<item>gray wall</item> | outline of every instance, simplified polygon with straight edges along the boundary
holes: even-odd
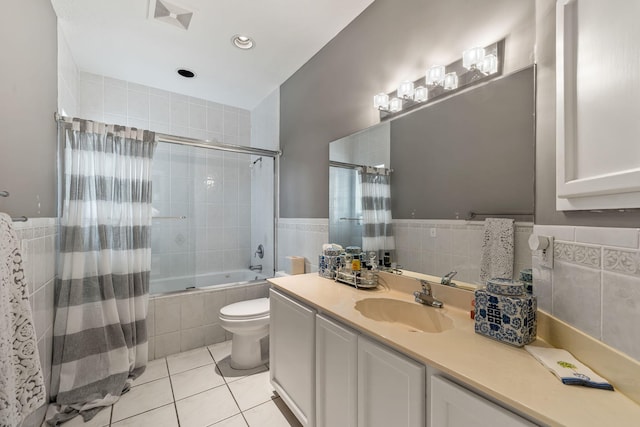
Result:
[[[555,160],[555,94],[555,0],[536,0],[536,51],[537,73],[537,116],[536,159],[536,213],[535,220],[536,224],[597,226],[636,227],[640,224],[640,211],[632,212],[607,212],[597,213],[584,211],[580,212],[558,212],[555,208],[556,199],[555,194],[556,167]]]
[[[379,91],[391,92],[402,79],[413,80],[423,75],[428,66],[439,63],[447,64],[459,59],[463,50],[476,45],[487,45],[506,37],[504,73],[508,73],[532,64],[535,33],[534,0],[488,0],[480,1],[458,0],[402,0],[377,0],[281,86],[281,111],[280,140],[283,153],[281,168],[280,216],[287,218],[328,218],[328,146],[330,142],[377,123],[379,118],[372,106],[372,96]]]
[[[470,210],[479,213],[530,213],[517,219],[530,221],[534,206],[534,159],[535,155],[534,112],[534,69],[530,67],[523,70],[415,111],[391,122],[391,166],[394,170],[391,181],[393,219],[463,219]]]
[[[11,7],[5,10],[0,23],[0,40],[6,41],[2,46],[3,65],[0,69],[0,190],[8,190],[12,195],[8,198],[0,198],[0,210],[15,216],[25,215],[31,217],[56,217],[56,196],[56,127],[53,117],[57,107],[57,42],[56,17],[49,1],[26,0],[11,3]]]

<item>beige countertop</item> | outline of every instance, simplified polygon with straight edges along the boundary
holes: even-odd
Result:
[[[453,328],[439,333],[416,332],[401,324],[372,320],[364,316],[354,308],[357,301],[367,298],[388,298],[406,301],[413,301],[412,291],[418,289],[419,285],[414,279],[401,276],[394,278],[387,274],[379,287],[373,290],[361,290],[320,277],[316,273],[269,279],[274,288],[281,290],[299,300],[411,357],[443,372],[489,397],[505,404],[541,423],[552,425],[583,426],[640,426],[640,406],[621,393],[594,389],[585,387],[564,385],[523,349],[514,347],[491,340],[474,332],[474,322],[469,318],[469,310],[455,307],[470,307],[471,293],[438,286],[433,293],[445,302],[444,308],[439,309],[423,306],[425,310],[436,310],[453,321]],[[548,346],[539,340],[534,345]]]

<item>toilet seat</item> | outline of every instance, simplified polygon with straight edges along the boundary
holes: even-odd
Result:
[[[260,298],[256,299],[238,302],[226,306],[220,309],[220,316],[232,320],[246,320],[265,317],[269,317],[269,309],[270,307],[268,298]]]

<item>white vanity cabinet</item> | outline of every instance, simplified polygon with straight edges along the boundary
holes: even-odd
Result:
[[[358,427],[425,427],[425,398],[426,394],[425,385],[425,366],[405,356],[360,335],[358,339]]]
[[[527,420],[444,378],[437,376],[431,376],[430,403],[430,427],[466,427],[475,425],[480,426],[505,427],[536,426]]]
[[[357,427],[357,386],[358,334],[354,331],[331,319],[322,315],[316,315],[316,422],[318,427]]]
[[[315,426],[315,311],[297,302],[281,293],[271,289],[270,294],[270,377],[272,386],[302,424],[306,426]]]

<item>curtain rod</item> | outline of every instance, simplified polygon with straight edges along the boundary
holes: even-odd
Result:
[[[390,172],[393,172],[394,170],[390,168],[379,168],[374,166],[370,166],[351,163],[336,161],[330,160],[329,165],[331,166],[349,169],[356,169],[360,168],[364,169],[368,167],[372,167],[378,169],[384,169]]]
[[[227,144],[178,136],[155,132],[155,141],[180,145],[192,146],[200,148],[211,149],[215,149],[223,151],[255,155],[262,155],[274,158],[281,155],[281,150],[271,150],[259,148]],[[67,117],[54,112],[54,120],[63,124],[70,124],[73,118]]]

